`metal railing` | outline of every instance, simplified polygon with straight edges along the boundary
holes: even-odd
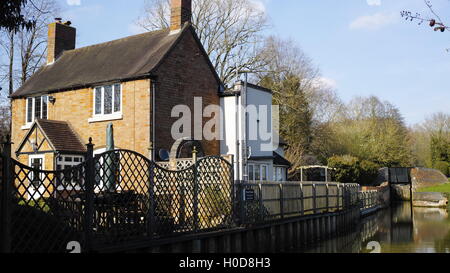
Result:
[[[248,224],[300,216],[342,211],[359,205],[358,193],[360,188],[359,184],[350,184],[314,182],[279,182],[275,183],[260,182],[256,183],[241,183],[236,186],[237,192],[237,198],[236,199],[240,201],[238,210],[241,223]]]
[[[380,204],[380,192],[376,190],[372,190],[368,191],[363,191],[359,192],[360,207],[361,211],[364,211],[378,207]]]

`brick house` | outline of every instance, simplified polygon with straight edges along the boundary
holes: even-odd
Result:
[[[193,109],[194,97],[202,97],[203,106],[212,104],[219,105],[219,93],[223,88],[220,80],[190,22],[191,14],[191,0],[172,0],[172,11],[170,28],[76,49],[75,44],[76,30],[70,23],[58,21],[49,25],[47,64],[40,69],[12,95],[12,150],[19,161],[27,165],[39,164],[41,168],[50,170],[64,168],[82,160],[89,137],[93,138],[97,152],[104,150],[106,144],[105,133],[107,124],[112,122],[114,126],[115,142],[117,148],[133,150],[145,155],[149,155],[149,148],[153,147],[152,157],[157,159],[158,151],[170,149],[175,141],[171,135],[171,126],[178,118],[171,118],[172,107],[181,104],[186,105]],[[218,140],[201,142],[205,155],[216,155],[220,153],[220,145]],[[203,124],[209,120],[205,118]]]

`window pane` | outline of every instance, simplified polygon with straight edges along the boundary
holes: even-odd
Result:
[[[36,118],[40,119],[41,117],[41,97],[35,97],[35,116],[34,114],[35,118]]]
[[[114,85],[114,112],[120,112],[121,108],[121,86],[119,84],[115,84],[117,85]]]
[[[260,181],[261,179],[260,169],[260,165],[255,165],[255,179],[256,181]]]
[[[101,101],[102,99],[101,88],[96,88],[95,91],[95,114],[98,115],[102,113],[101,110]]]
[[[104,89],[104,113],[105,115],[110,114],[112,114],[112,86],[105,86]]]
[[[42,119],[46,119],[48,118],[47,114],[48,108],[47,110],[48,106],[48,96],[43,96],[42,99]]]
[[[261,172],[262,179],[263,181],[267,181],[267,167],[268,166],[264,165],[262,167],[262,174]]]
[[[31,123],[33,120],[33,98],[28,98],[27,101],[27,123]]]
[[[249,181],[254,181],[254,170],[253,165],[249,165],[248,168],[248,177]]]

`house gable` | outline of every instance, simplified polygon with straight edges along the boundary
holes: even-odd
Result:
[[[35,121],[30,129],[23,139],[15,152],[17,155],[24,154],[50,153],[56,150],[45,134]]]
[[[33,124],[28,132],[23,139],[15,152],[18,155],[23,154],[63,152],[85,154],[86,150],[79,137],[67,122],[46,120],[36,120]]]
[[[171,113],[174,106],[181,105],[185,105],[191,109],[191,135],[184,137],[189,137],[194,138],[194,111],[202,111],[207,105],[220,105],[218,93],[220,91],[221,85],[219,78],[197,36],[192,26],[189,26],[189,31],[185,32],[175,46],[168,53],[160,64],[155,68],[152,74],[156,88],[155,95],[155,101],[156,109],[155,116],[157,131],[155,145],[156,152],[162,149],[170,151],[173,144],[176,140],[171,136],[172,126],[179,118],[172,118]],[[206,154],[220,154],[219,140],[208,141],[201,141]],[[201,97],[203,106],[202,109],[194,109],[194,97]],[[202,128],[212,118],[202,118]]]

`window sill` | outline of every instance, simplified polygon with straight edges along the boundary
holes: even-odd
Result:
[[[114,114],[101,116],[97,116],[92,118],[89,118],[88,121],[90,123],[103,122],[108,121],[119,120],[123,119],[123,115],[120,113],[118,114]]]
[[[27,130],[31,129],[32,125],[32,123],[28,123],[30,124],[27,124],[21,127],[21,130]]]

